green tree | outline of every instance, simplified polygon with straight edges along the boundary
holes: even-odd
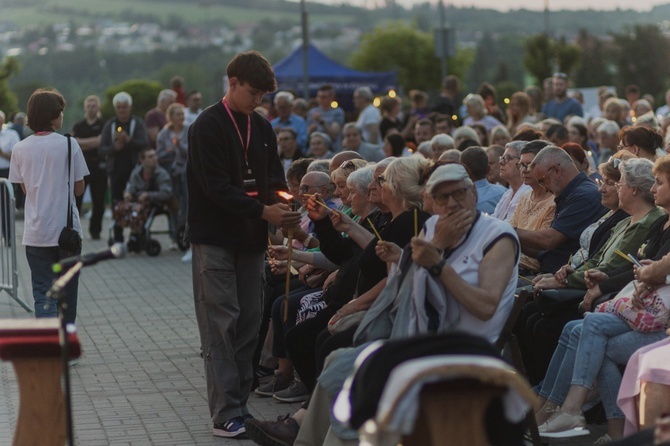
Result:
[[[16,96],[9,87],[8,82],[9,79],[20,70],[19,62],[14,58],[9,57],[0,63],[0,110],[4,111],[6,115],[13,113],[18,111],[17,105],[18,101]]]
[[[526,55],[524,61],[526,68],[535,79],[537,84],[541,85],[543,80],[551,75],[556,70],[561,71],[569,75],[577,66],[581,52],[580,47],[566,42],[564,38],[557,40],[551,38],[544,34],[539,34],[529,38],[525,43]]]
[[[398,74],[399,83],[406,92],[411,89],[430,90],[440,85],[441,72],[440,61],[434,54],[434,44],[432,35],[419,31],[401,22],[392,22],[362,36],[360,47],[351,57],[351,64],[354,68],[364,71],[382,71],[395,70]],[[450,72],[454,71],[450,62]]]
[[[591,86],[612,85],[613,81],[613,77],[610,69],[613,65],[612,59],[608,52],[604,42],[600,39],[590,34],[582,28],[576,41],[576,45],[580,47],[581,51],[580,60],[574,78],[576,84],[582,86],[587,87]]]
[[[535,78],[537,85],[541,85],[544,79],[552,75],[552,71],[553,47],[551,39],[546,34],[539,34],[529,38],[525,43],[526,55],[523,63],[531,76]]]
[[[613,35],[616,52],[617,84],[621,88],[629,84],[637,84],[641,89],[643,93],[650,93],[654,95],[662,94],[666,86],[666,80],[667,74],[670,70],[670,41],[656,25],[636,25],[632,30],[628,29],[621,33]]]
[[[113,96],[122,91],[129,93],[133,99],[132,112],[135,116],[143,117],[148,111],[156,106],[157,97],[159,92],[163,89],[160,83],[156,82],[139,79],[132,79],[110,87],[105,90],[105,100],[101,110],[105,119],[109,118],[114,115],[112,102]]]
[[[556,63],[559,71],[569,74],[574,70],[578,63],[581,54],[581,50],[577,45],[567,43],[563,37],[559,41],[555,41],[554,46],[554,51]]]

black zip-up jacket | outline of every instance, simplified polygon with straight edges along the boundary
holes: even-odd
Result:
[[[262,252],[267,248],[268,223],[261,219],[264,205],[270,205],[278,202],[277,191],[287,189],[283,170],[278,157],[276,136],[269,122],[257,112],[251,115],[251,139],[248,150],[248,163],[256,181],[257,197],[250,197],[245,193],[243,183],[245,168],[244,146],[239,135],[246,140],[247,130],[247,115],[233,111],[240,132],[237,131],[223,104],[219,102],[203,111],[189,128],[189,157],[186,168],[188,192],[188,235],[191,243],[212,245],[232,249],[242,249],[254,252]]]

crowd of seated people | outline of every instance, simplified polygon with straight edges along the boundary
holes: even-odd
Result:
[[[543,438],[588,433],[581,409],[598,387],[609,423],[608,432],[597,445],[623,436],[623,416],[615,401],[622,374],[616,365],[624,365],[635,349],[662,338],[661,331],[640,332],[603,307],[631,282],[636,271],[646,272],[667,253],[664,247],[668,218],[662,195],[667,179],[662,135],[650,125],[632,125],[627,107],[607,116],[605,108],[623,105],[620,99],[614,106],[604,91],[601,103],[603,117],[589,121],[574,117],[578,104],[565,92],[566,76],[558,74],[551,80],[559,87],[541,114],[528,93],[515,94],[508,121],[492,101],[488,87],[464,100],[468,115],[460,128],[458,118],[439,130],[444,115],[431,112],[416,94],[411,114],[403,122],[401,100],[383,97],[380,116],[373,114],[368,90],[354,95],[363,118],[342,125],[342,148],[364,159],[353,162],[344,158],[317,132],[317,152],[302,152],[331,161],[331,178],[338,206],[323,206],[323,193],[308,193],[298,199],[312,224],[309,236],[319,240],[318,257],[328,261],[334,271],[321,287],[303,295],[292,290],[288,302],[275,293],[277,308],[272,314],[273,335],[283,337],[280,365],[262,393],[281,401],[304,401],[301,411],[277,421],[247,420],[247,431],[258,444],[344,444],[355,441],[357,434],[329,417],[331,406],[359,351],[369,340],[396,338],[459,328],[495,342],[509,313],[512,295],[523,287],[535,293],[575,290],[582,303],[545,315],[534,299],[526,304],[514,329],[520,339],[526,377],[537,386],[542,407],[535,415]],[[411,271],[441,283],[440,294],[428,286],[406,297],[402,272]],[[285,261],[287,248],[274,242],[268,254],[278,262]],[[403,306],[413,299],[422,299],[425,315]],[[304,263],[317,262],[313,254],[298,250],[297,257]],[[625,254],[641,258],[645,267],[633,269]],[[461,271],[460,256],[464,256],[473,274]],[[642,294],[660,285],[649,280]],[[441,99],[456,105],[447,91]],[[285,301],[289,303],[288,322],[284,314]],[[475,236],[480,229],[488,235]],[[574,364],[586,364],[578,371]]]
[[[609,362],[622,365],[637,347],[662,338],[658,331],[641,335],[610,313],[594,313],[597,298],[612,297],[629,282],[634,269],[619,253],[640,253],[642,258],[661,257],[662,235],[668,212],[657,199],[661,168],[642,158],[658,159],[659,152],[650,157],[648,147],[662,148],[662,140],[640,138],[651,131],[646,127],[629,127],[618,133],[616,146],[606,139],[612,138],[611,123],[623,122],[602,119],[603,132],[594,127],[592,140],[586,126],[577,119],[565,126],[560,122],[536,125],[529,119],[519,120],[520,136],[504,143],[502,155],[484,146],[491,136],[468,126],[433,136],[426,152],[415,149],[415,155],[439,163],[460,161],[467,169],[474,212],[479,216],[510,222],[520,261],[517,275],[498,267],[515,286],[529,285],[537,292],[552,289],[582,289],[583,301],[580,311],[587,311],[588,317],[582,319],[576,307],[559,315],[545,316],[530,302],[519,319],[523,356],[530,381],[543,384],[538,388],[544,407],[536,414],[542,435],[550,439],[566,431],[585,432],[581,408],[597,378],[611,394],[601,395],[611,427],[600,443],[623,436],[622,412],[615,410],[618,384],[609,374],[604,378],[601,369],[609,370]],[[273,435],[288,435],[291,444],[342,444],[355,439],[355,434],[328,418],[329,408],[354,357],[339,348],[361,346],[368,338],[369,317],[401,295],[390,283],[403,261],[430,273],[431,262],[439,260],[419,245],[435,235],[421,222],[421,236],[402,246],[385,238],[387,226],[364,218],[354,221],[345,213],[329,211],[310,196],[306,204],[310,218],[316,219],[314,237],[348,241],[320,247],[326,257],[333,256],[335,265],[346,261],[335,252],[345,248],[348,256],[343,275],[338,269],[337,286],[317,293],[328,298],[309,319],[299,320],[285,334],[286,349],[312,398],[302,410],[277,422],[247,421],[251,437],[261,444]],[[410,179],[393,175],[411,152],[412,142],[391,141],[387,136],[404,134],[390,126],[390,135],[385,135],[385,156],[397,156],[398,160],[355,168],[373,173],[367,194],[369,202],[376,202],[379,215],[389,214],[390,225],[409,210],[384,198],[388,186],[397,194],[397,186],[385,184],[390,180],[412,184]],[[353,279],[349,265],[359,265],[360,259],[352,260],[352,245],[364,255],[367,250],[388,266],[371,284],[373,292],[356,293],[360,277]],[[420,208],[440,216],[440,199],[425,186]],[[599,140],[608,143],[609,157],[603,159],[592,153]],[[602,352],[600,362],[578,357],[581,352]],[[588,329],[590,343],[579,347],[579,332]],[[476,313],[467,325],[488,320],[491,315]],[[501,192],[489,200],[489,192],[496,183],[505,185]],[[492,312],[504,318],[506,309],[498,300]],[[573,371],[576,361],[588,362],[590,370]],[[459,299],[451,294],[450,284],[445,283],[444,300]],[[385,109],[385,118],[397,108],[397,101],[392,101],[393,108]],[[552,145],[549,136],[557,137],[563,148]],[[409,216],[404,218],[405,230],[413,228]],[[626,340],[636,336],[645,340],[635,344]],[[476,98],[471,98],[471,108],[483,104]],[[477,204],[486,206],[487,212],[477,212]],[[339,320],[351,320],[342,331]],[[421,126],[415,125],[414,130],[423,139]],[[449,203],[465,204],[449,195]],[[463,224],[470,228],[473,222],[464,217]],[[601,326],[617,328],[614,335]],[[483,286],[481,276],[472,285]],[[627,343],[626,358],[620,343]],[[566,357],[565,350],[579,358]],[[342,288],[346,295],[335,297]],[[394,337],[392,328],[385,336]],[[366,265],[372,258],[363,256]],[[542,129],[551,129],[548,136]]]
[[[516,324],[526,376],[537,387],[544,406],[535,416],[546,437],[585,432],[582,406],[597,386],[610,424],[603,442],[623,436],[623,413],[615,401],[622,377],[611,371],[625,364],[636,348],[661,339],[663,331],[639,332],[607,313],[596,310],[635,283],[638,288],[633,298],[644,308],[645,297],[664,287],[668,272],[670,189],[670,160],[665,154],[668,109],[654,114],[652,105],[643,100],[631,104],[606,87],[599,91],[599,106],[585,114],[578,100],[570,96],[568,76],[559,72],[548,80],[545,92],[535,86],[512,94],[506,111],[499,106],[496,90],[488,83],[462,98],[456,76],[445,77],[440,95],[432,100],[423,91],[412,91],[407,100],[397,96],[381,98],[378,110],[372,90],[364,86],[353,92],[354,114],[337,107],[335,88],[321,85],[313,101],[282,90],[258,109],[274,126],[289,190],[303,215],[300,226],[291,230],[292,263],[288,265],[287,227],[270,234],[265,275],[265,312],[253,365],[262,371],[261,351],[268,335],[274,360],[270,381],[257,386],[255,394],[286,402],[313,400],[295,416],[275,424],[249,420],[254,440],[261,441],[267,430],[278,429],[304,445],[340,436],[351,441],[351,431],[330,428],[327,408],[340,381],[328,378],[351,366],[336,360],[339,348],[359,346],[377,336],[390,337],[459,328],[494,342],[500,334],[516,289],[527,288],[536,293],[579,291],[582,303],[546,315],[534,299],[526,304]],[[141,188],[160,176],[160,186],[151,196],[172,204],[171,238],[174,243],[185,212],[184,166],[188,150],[188,130],[200,111],[200,93],[189,92],[186,106],[174,103],[175,95],[164,89],[145,120],[132,114],[132,97],[123,91],[113,98],[115,116],[100,129],[98,145],[101,164],[108,172],[113,200],[147,200]],[[422,296],[432,303],[410,322],[418,325],[410,333],[376,332],[369,315],[398,303],[403,267],[438,283],[440,295]],[[641,260],[643,267],[635,267],[623,257],[629,254]],[[124,234],[118,226],[112,238],[121,242]],[[287,270],[290,279],[288,297],[284,287]],[[394,313],[392,318],[406,321],[407,314]],[[151,143],[157,151],[141,151]],[[588,365],[579,371],[574,364]]]

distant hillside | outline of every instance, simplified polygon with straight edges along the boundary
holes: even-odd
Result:
[[[275,0],[22,0],[0,0],[0,23],[12,23],[19,26],[65,22],[86,23],[98,20],[155,22],[165,25],[172,23],[194,24],[201,23],[221,23],[232,26],[266,20],[298,24],[300,20],[300,9],[298,1]],[[604,11],[550,11],[550,29],[554,35],[574,34],[580,29],[586,29],[593,34],[602,35],[638,23],[661,23],[670,19],[670,4],[655,6],[651,12],[645,13],[629,10]],[[430,29],[436,24],[438,15],[434,7],[427,3],[416,5],[410,10],[399,7],[370,10],[345,4],[329,5],[307,1],[311,23],[332,22],[357,26],[367,30],[381,21],[392,19],[413,20],[421,29]],[[446,21],[463,34],[486,32],[500,33],[533,34],[545,30],[544,12],[519,10],[503,13],[494,10],[446,7]]]

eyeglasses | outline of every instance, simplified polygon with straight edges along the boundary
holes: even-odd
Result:
[[[311,188],[319,188],[323,186],[313,185],[302,185],[299,187],[299,191],[301,194],[304,193],[308,192],[310,189]]]
[[[537,179],[538,184],[539,184],[544,187],[545,185],[546,177],[551,173],[553,169],[561,165],[559,164],[555,164],[548,169],[544,176],[541,176],[543,177]]]
[[[532,171],[531,170],[531,164],[533,163],[522,163],[520,162],[516,164],[517,169],[522,172]]]
[[[386,182],[385,176],[382,174],[380,175],[378,175],[376,179],[379,186],[382,187]]]
[[[622,162],[620,158],[618,158],[610,157],[607,162],[611,164],[615,168],[613,169],[618,169],[620,164]]]
[[[499,160],[500,164],[505,165],[511,161],[513,159],[520,159],[520,157],[519,156],[515,156],[505,155],[500,157],[499,156]]]
[[[446,205],[448,202],[450,197],[454,199],[455,201],[460,202],[464,200],[466,196],[466,194],[470,187],[466,187],[459,189],[455,190],[449,193],[438,194],[432,195],[433,200],[435,204],[440,205]]]

